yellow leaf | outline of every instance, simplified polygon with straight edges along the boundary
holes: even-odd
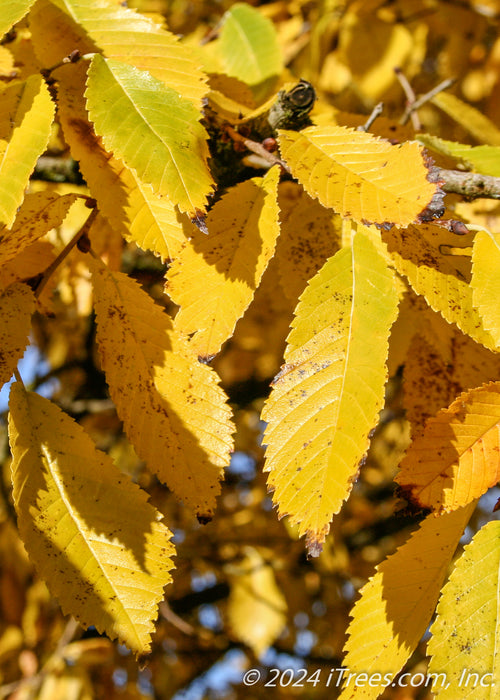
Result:
[[[500,349],[500,311],[498,303],[500,295],[500,282],[499,278],[500,262],[500,234],[484,230],[477,232],[474,240],[472,256],[472,277],[471,282],[473,303],[480,313],[484,327],[493,337],[496,347]]]
[[[352,674],[367,674],[371,681],[355,686],[356,675],[344,688],[338,700],[374,700],[389,685],[411,655],[425,632],[432,615],[453,554],[474,508],[472,504],[467,507],[437,518],[433,515],[428,516],[403,546],[377,567],[377,572],[361,590],[361,597],[354,606],[352,613],[352,621],[348,629],[349,638],[345,646],[346,654],[342,664]]]
[[[0,38],[16,23],[27,13],[30,7],[34,2],[36,0],[5,0],[1,3],[0,24]]]
[[[479,111],[470,105],[462,101],[454,95],[444,92],[440,92],[432,98],[431,102],[437,106],[468,131],[480,142],[494,146],[500,146],[500,131],[491,120]]]
[[[107,150],[122,158],[126,165],[136,171],[139,178],[146,184],[150,184],[157,193],[165,195],[183,211],[195,217],[206,205],[207,198],[214,184],[207,163],[208,155],[207,134],[200,122],[201,115],[191,102],[181,97],[173,90],[146,72],[112,59],[105,59],[99,54],[94,54],[88,71],[87,88],[85,93],[87,109],[97,134],[102,137]]]
[[[26,186],[38,158],[45,149],[49,140],[54,113],[54,105],[44,81],[40,75],[34,75],[22,82],[17,82],[6,87],[0,94],[0,221],[7,226],[11,226],[15,218],[17,210],[23,199]]]
[[[425,298],[430,307],[441,314],[446,321],[456,324],[460,330],[490,349],[495,349],[495,343],[490,333],[484,329],[478,310],[473,306],[472,289],[470,285],[471,273],[470,258],[468,254],[473,238],[472,234],[461,235],[458,247],[456,235],[435,224],[422,224],[401,230],[395,228],[381,233],[399,273],[405,275],[414,291]],[[463,255],[458,254],[459,248],[463,248]]]
[[[166,197],[156,194],[151,186],[141,182],[136,175],[117,159],[111,156],[104,150],[87,117],[83,95],[86,73],[85,64],[72,65],[71,74],[60,71],[58,80],[59,112],[65,138],[70,146],[73,157],[77,160],[93,197],[97,200],[100,210],[116,231],[129,241],[133,241],[142,248],[151,250],[164,260],[176,257],[186,239],[184,228],[189,222],[184,223],[183,218]]]
[[[56,256],[53,245],[48,241],[37,241],[23,250],[19,255],[13,258],[9,262],[1,264],[0,271],[0,289],[4,289],[14,282],[22,280],[27,280],[43,272],[54,260]],[[43,299],[47,286],[41,296]]]
[[[338,126],[313,126],[298,132],[280,131],[279,142],[282,156],[291,169],[292,173],[312,197],[317,197],[324,206],[332,208],[342,216],[364,224],[375,223],[383,226],[390,222],[401,227],[416,221],[430,203],[437,188],[428,178],[429,171],[424,161],[422,149],[417,143],[407,143],[395,146],[368,133]],[[407,178],[410,170],[413,177]]]
[[[328,261],[311,281],[300,298],[285,354],[286,363],[275,380],[271,394],[261,415],[268,424],[263,441],[267,444],[265,469],[270,472],[268,484],[274,491],[273,498],[282,515],[290,515],[292,523],[300,524],[300,535],[307,534],[307,543],[311,553],[318,553],[329,529],[330,520],[349,493],[361,460],[367,449],[369,432],[377,422],[377,415],[383,404],[389,331],[396,317],[398,301],[393,275],[374,245],[364,233],[356,232],[351,248],[344,248]]]
[[[175,319],[175,327],[185,335],[195,333],[189,344],[200,357],[209,357],[217,353],[223,342],[232,335],[237,321],[249,305],[268,263],[274,252],[275,244],[279,231],[277,195],[279,168],[272,167],[264,178],[253,178],[231,188],[224,197],[215,204],[206,220],[209,236],[194,229],[191,238],[168,271],[167,290],[173,301],[181,307]]]
[[[62,223],[70,207],[77,199],[76,195],[70,194],[60,196],[48,190],[27,194],[11,228],[0,228],[0,264],[5,264],[34,242]]]
[[[149,18],[112,0],[42,0],[35,7],[30,16],[31,26],[36,28],[35,44],[38,52],[40,43],[47,42],[47,36],[55,33],[57,40],[52,46],[45,47],[44,51],[52,53],[48,65],[53,65],[77,48],[82,54],[100,50],[106,56],[147,71],[153,76],[198,106],[206,92],[205,78],[192,56],[190,49],[178,41],[176,37]]]
[[[111,226],[106,218],[99,212],[92,224],[89,234],[89,239],[93,250],[105,263],[111,270],[119,270],[121,269],[124,244],[123,240],[117,231]]]
[[[500,562],[500,521],[490,521],[475,536],[456,563],[449,580],[443,589],[437,609],[437,618],[431,628],[432,636],[428,644],[428,652],[431,656],[429,670],[439,681],[434,684],[432,690],[437,700],[455,700],[459,698],[473,698],[477,700],[491,700],[497,693],[491,688],[500,686],[500,678],[498,649],[499,621],[498,598]]]
[[[465,505],[478,498],[499,480],[500,470],[500,383],[491,383],[462,394],[447,408],[440,411],[438,415],[427,422],[424,432],[412,444],[401,464],[396,480],[402,487],[406,496],[420,507],[443,511],[449,511]]]
[[[95,625],[98,630],[118,639],[139,655],[149,652],[153,624],[165,585],[170,582],[171,555],[175,552],[170,542],[171,532],[159,521],[161,516],[147,501],[147,495],[118,470],[107,455],[97,450],[83,429],[51,402],[33,393],[28,392],[18,382],[11,388],[9,430],[13,461],[13,493],[21,537],[32,560],[52,592],[59,600],[64,613],[74,615],[83,626]]]
[[[477,387],[487,382],[496,380],[500,375],[500,354],[492,352],[472,340],[453,327],[448,325],[441,318],[441,323],[453,331],[448,339],[441,333],[443,355],[436,345],[439,336],[432,338],[426,338],[418,333],[412,340],[404,366],[403,382],[405,387],[403,400],[407,418],[411,421],[413,436],[424,427],[426,421],[454,400],[460,392]]]
[[[281,283],[288,298],[292,301],[296,301],[303,291],[308,281],[340,246],[340,217],[334,214],[308,195],[297,183],[284,182],[280,185],[278,201],[281,213],[281,232],[277,243],[275,256],[277,260]]]
[[[236,567],[232,567],[231,586],[228,604],[228,616],[231,629],[234,636],[249,646],[257,657],[261,656],[279,635],[285,626],[287,606],[286,601],[276,581],[273,569],[263,558],[259,552],[253,547],[245,547],[245,559]]]
[[[31,325],[31,317],[35,309],[35,299],[31,288],[24,284],[15,283],[0,293],[0,387],[9,380],[13,373],[26,348]]]
[[[396,81],[394,66],[405,66],[405,71],[411,52],[415,50],[414,41],[410,28],[411,24],[397,22],[393,23],[370,11],[364,12],[360,3],[351,6],[342,17],[343,26],[339,36],[338,56],[344,65],[348,66],[352,74],[350,83],[354,82],[356,94],[362,94],[364,99],[375,100],[380,99]]]
[[[404,393],[404,405],[407,419],[411,422],[412,437],[416,436],[424,426],[427,419],[436,414],[443,406],[447,406],[453,401],[460,390],[452,380],[452,365],[444,363],[439,355],[423,336],[418,333],[411,339],[403,369]]]
[[[137,452],[159,479],[195,510],[200,519],[210,519],[220,487],[219,482],[223,467],[227,466],[232,445],[230,413],[224,392],[218,385],[214,371],[196,360],[176,331],[170,318],[135,282],[121,273],[113,273],[101,265],[93,264],[93,275],[97,321],[97,337],[103,367],[113,400],[128,436]]]
[[[285,342],[293,316],[294,303],[288,300],[279,281],[276,257],[272,257],[252,301],[242,318],[238,321],[230,343],[226,347],[215,359],[215,368],[226,385],[244,382],[250,379],[269,383],[269,377],[273,377],[279,370],[283,357]]]

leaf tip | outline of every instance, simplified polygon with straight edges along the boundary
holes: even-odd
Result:
[[[325,526],[318,530],[312,531],[308,531],[306,534],[306,546],[308,559],[319,557],[323,549],[323,545],[330,528],[330,524],[328,522]]]
[[[197,513],[196,516],[197,520],[201,525],[205,525],[211,522],[213,518],[213,513],[209,512],[205,513]]]

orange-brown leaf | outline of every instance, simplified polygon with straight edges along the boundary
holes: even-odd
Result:
[[[406,496],[420,507],[443,511],[449,511],[465,505],[478,498],[499,480],[500,472],[500,383],[490,383],[462,394],[450,406],[428,421],[423,434],[414,441],[402,463],[396,480],[401,486]]]

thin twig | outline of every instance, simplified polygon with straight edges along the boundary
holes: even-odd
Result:
[[[162,601],[159,607],[159,611],[163,618],[169,622],[183,633],[189,636],[196,636],[197,632],[195,628],[191,625],[185,621],[175,613],[172,610],[166,601]]]
[[[65,648],[72,640],[79,627],[79,623],[72,617],[68,622],[62,634],[54,651],[39,672],[32,676],[0,686],[0,698],[5,698],[21,688],[28,690],[34,695],[41,686],[44,680],[58,661],[63,658]]]
[[[258,155],[271,165],[279,165],[288,172],[290,172],[290,170],[284,162],[263,147],[262,144],[244,137],[229,125],[225,125],[224,128],[225,132],[230,136],[232,140],[245,146],[249,150]]]
[[[66,65],[78,62],[82,57],[79,50],[75,48],[71,53],[55,64],[51,67],[42,69],[40,72],[45,79],[49,78],[52,72],[58,68]]]
[[[84,235],[87,235],[98,213],[98,208],[93,208],[84,224],[81,228],[59,254],[56,258],[45,271],[40,281],[35,290],[35,296],[38,298],[52,275],[69,253],[77,244]],[[92,204],[91,200],[89,203]]]
[[[417,99],[413,104],[409,104],[400,120],[401,125],[405,125],[411,115],[411,114],[417,110],[439,93],[447,89],[453,85],[456,79],[446,79],[440,83],[434,88]]]
[[[384,107],[384,103],[379,101],[375,106],[372,111],[365,123],[362,125],[358,126],[356,130],[359,131],[367,132],[370,128],[375,120],[382,114]]]
[[[407,100],[407,109],[416,102],[417,98],[415,93],[411,85],[401,69],[400,67],[393,69],[399,82],[405,93]],[[418,116],[415,111],[411,111],[410,114],[413,126],[416,131],[421,131],[421,126],[420,121]],[[405,112],[399,123],[404,124],[408,119],[407,115],[405,122],[402,121],[407,113]]]

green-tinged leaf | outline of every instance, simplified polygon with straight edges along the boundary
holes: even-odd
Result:
[[[493,122],[478,110],[450,93],[440,92],[431,99],[431,102],[442,110],[455,121],[463,127],[470,133],[481,143],[488,144],[494,146],[500,146],[500,131]]]
[[[469,698],[476,700],[493,700],[500,684],[499,644],[500,640],[498,591],[500,586],[500,521],[490,521],[478,532],[456,563],[449,580],[443,589],[437,610],[437,618],[431,628],[432,636],[428,644],[428,652],[431,656],[429,672],[441,678],[441,682],[435,684],[432,689],[437,700],[453,700]]]
[[[447,322],[456,324],[460,330],[490,349],[495,349],[496,344],[492,336],[484,327],[479,313],[473,304],[473,292],[470,285],[471,273],[470,249],[474,235],[468,234],[459,237],[436,224],[421,224],[417,226],[410,226],[403,230],[395,228],[382,234],[398,272],[405,276],[416,293],[423,296],[431,308],[440,313]]]
[[[23,18],[25,14],[29,11],[30,7],[34,4],[35,0],[5,0],[1,3],[0,12],[0,38],[16,23]]]
[[[500,176],[500,150],[499,146],[490,146],[486,145],[478,146],[472,146],[442,139],[429,134],[418,134],[418,141],[427,148],[460,160],[469,168],[483,174],[498,177]]]
[[[500,349],[500,309],[499,305],[500,291],[500,234],[484,230],[476,233],[474,240],[472,256],[472,277],[471,281],[473,306],[478,309],[484,327],[491,335],[494,340],[496,347]]]
[[[261,656],[276,639],[282,631],[286,623],[286,616],[287,606],[286,601],[277,583],[272,566],[267,563],[256,548],[246,547],[243,562],[230,568],[230,593],[228,601],[228,618],[232,633],[236,638],[249,646],[257,657]]]
[[[28,337],[31,326],[31,316],[35,309],[35,299],[31,288],[21,283],[14,283],[0,293],[0,387],[10,379],[19,361],[23,355],[28,342]]]
[[[148,653],[159,601],[163,598],[163,587],[170,582],[171,555],[175,552],[170,542],[171,532],[159,521],[162,517],[147,501],[147,495],[118,470],[107,455],[97,450],[88,435],[73,420],[47,399],[27,391],[17,382],[11,389],[9,431],[13,460],[13,493],[21,536],[30,557],[51,591],[59,600],[64,613],[73,615],[85,626],[94,625],[99,631],[119,640],[138,654]]]
[[[373,700],[378,697],[401,669],[416,648],[430,621],[452,557],[474,508],[473,504],[441,517],[428,516],[403,546],[377,567],[377,572],[361,590],[361,597],[356,603],[352,612],[352,621],[348,629],[349,638],[345,647],[346,654],[342,664],[353,674],[350,684],[344,687],[339,700]],[[366,673],[372,682],[359,685],[355,684],[356,675]]]
[[[77,195],[69,194],[60,196],[48,190],[27,194],[11,228],[0,228],[0,264],[4,264],[9,261],[38,239],[46,234],[52,229],[58,227],[63,221],[67,214],[70,207],[76,201]]]
[[[188,47],[179,42],[176,36],[161,27],[150,18],[111,0],[38,0],[30,19],[37,32],[34,41],[38,51],[39,44],[47,41],[47,36],[55,32],[58,40],[50,47],[45,47],[44,52],[52,52],[51,61],[45,65],[53,65],[77,48],[83,54],[100,49],[106,57],[115,59],[146,71],[185,98],[199,106],[207,90],[204,76]]]
[[[292,523],[298,523],[300,535],[306,534],[310,551],[317,554],[329,529],[330,520],[350,491],[361,460],[367,450],[369,433],[376,423],[378,414],[383,405],[389,330],[396,317],[398,301],[393,275],[375,246],[364,233],[356,232],[351,248],[344,248],[326,262],[302,294],[292,326],[285,355],[286,363],[275,380],[271,394],[261,415],[267,424],[264,441],[267,445],[265,470],[270,472],[268,483],[281,515],[289,515]]]
[[[194,353],[205,358],[217,354],[223,342],[231,336],[237,322],[249,305],[251,301],[274,250],[279,231],[277,195],[277,186],[280,174],[278,168],[271,168],[264,178],[253,178],[231,188],[224,197],[215,204],[206,220],[209,236],[193,229],[192,236],[170,268],[168,274],[167,290],[173,301],[181,307],[175,318],[175,327],[185,335],[195,334],[189,342]]]
[[[83,95],[86,73],[85,66],[82,62],[72,67],[71,74],[62,72],[58,81],[59,115],[65,137],[93,196],[97,201],[100,210],[117,232],[129,241],[133,241],[142,248],[151,250],[164,260],[176,258],[186,239],[185,227],[189,231],[190,223],[186,216],[179,213],[166,196],[156,195],[151,186],[144,183],[118,159],[112,157],[106,152],[88,120]]]
[[[280,131],[279,141],[281,153],[294,175],[310,195],[317,197],[324,206],[332,208],[342,216],[364,224],[375,223],[380,225],[390,223],[399,226],[405,226],[416,221],[430,203],[436,191],[436,185],[428,180],[429,172],[419,144],[407,142],[397,147],[368,133],[339,126],[312,126],[299,132]],[[413,177],[408,178],[409,169]]]
[[[7,226],[11,226],[24,196],[26,186],[38,158],[47,146],[54,116],[54,105],[44,81],[40,75],[34,75],[22,82],[17,82],[6,87],[0,94],[0,222]]]
[[[407,498],[422,508],[445,511],[452,510],[465,505],[482,495],[500,479],[500,383],[492,383],[461,394],[448,408],[442,410],[427,422],[423,434],[412,443],[402,463],[396,480],[402,487]]]
[[[106,148],[122,159],[131,168],[135,170],[142,181],[151,185],[158,194],[165,195],[182,210],[194,216],[206,206],[207,198],[214,183],[207,165],[208,151],[205,131],[199,121],[201,115],[192,103],[179,97],[175,91],[165,86],[146,72],[96,54],[93,58],[89,69],[86,94],[88,112],[96,131],[103,139]]]
[[[273,23],[261,14],[259,10],[243,3],[236,3],[224,14],[218,45],[219,52],[225,71],[228,75],[239,79],[252,87],[257,97],[263,97],[269,90],[269,80],[280,75],[283,69],[283,60],[275,29]]]
[[[138,454],[158,477],[204,520],[212,517],[223,467],[227,466],[232,445],[231,434],[233,430],[225,394],[218,385],[215,372],[209,367],[198,362],[176,330],[170,317],[132,280],[120,273],[113,273],[103,266],[94,264],[93,276],[97,319],[97,337],[103,367],[112,397],[127,434]]]

